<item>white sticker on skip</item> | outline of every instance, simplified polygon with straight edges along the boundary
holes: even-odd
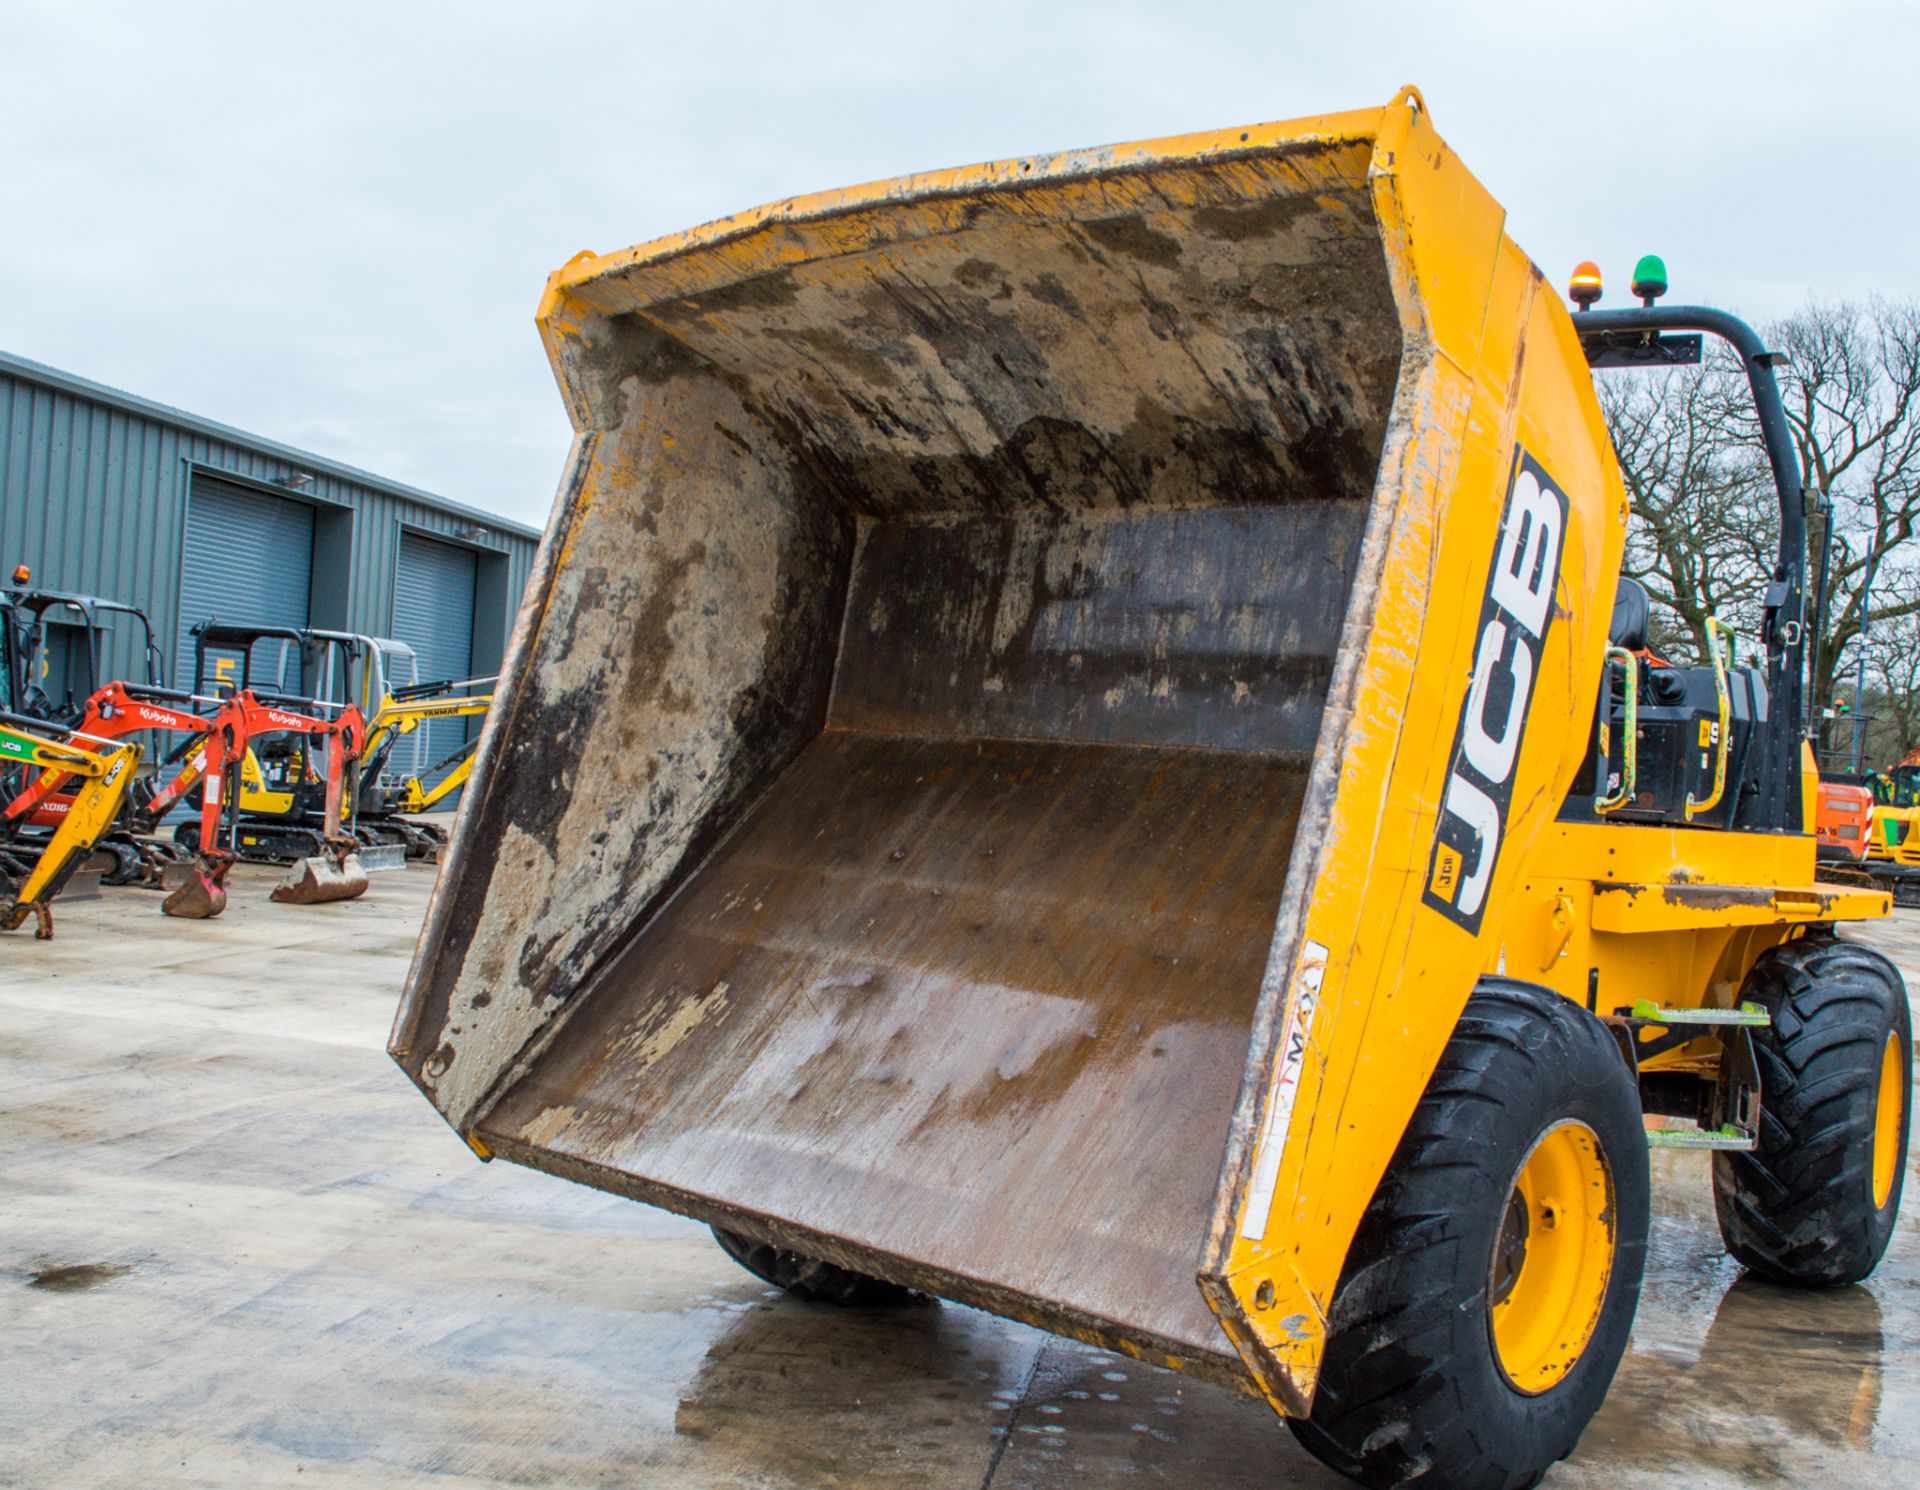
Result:
[[[1326,946],[1307,939],[1303,944],[1290,985],[1280,1042],[1280,1061],[1256,1151],[1252,1180],[1242,1218],[1239,1236],[1249,1240],[1262,1240],[1268,1228],[1276,1183],[1320,996],[1329,953]]]

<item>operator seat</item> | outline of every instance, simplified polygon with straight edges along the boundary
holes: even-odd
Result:
[[[1644,586],[1632,577],[1620,576],[1609,628],[1609,644],[1637,653],[1646,650],[1651,617],[1650,598]]]

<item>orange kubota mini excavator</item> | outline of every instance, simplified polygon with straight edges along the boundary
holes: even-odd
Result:
[[[349,704],[328,719],[306,714],[243,689],[222,702],[205,743],[198,845],[188,879],[163,902],[163,910],[176,917],[201,918],[217,915],[226,907],[225,880],[237,856],[231,845],[238,808],[236,773],[252,742],[277,733],[292,733],[328,742],[322,853],[298,861],[271,894],[277,902],[313,904],[358,897],[368,888],[368,879],[356,856],[357,841],[341,832],[340,818],[347,773],[364,748],[366,723],[358,708]]]

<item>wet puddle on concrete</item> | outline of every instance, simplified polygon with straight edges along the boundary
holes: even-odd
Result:
[[[76,907],[57,941],[26,952],[72,974],[75,995],[22,959],[0,990],[0,1485],[52,1490],[326,1487],[331,1490],[493,1490],[595,1486],[631,1490],[1281,1490],[1345,1485],[1307,1457],[1261,1401],[950,1304],[855,1313],[772,1295],[688,1221],[541,1175],[473,1161],[379,1051],[419,920],[424,884],[384,881],[383,938],[336,962],[342,977],[324,1001],[233,980],[213,991],[202,973],[145,965],[114,981],[85,930],[113,904]],[[1865,1287],[1801,1294],[1745,1279],[1720,1248],[1704,1155],[1658,1154],[1648,1279],[1630,1354],[1575,1456],[1549,1473],[1544,1490],[1771,1487],[1906,1490],[1920,1446],[1920,1183],[1881,1268]]]
[[[1213,1490],[1346,1485],[1305,1455],[1264,1404],[1205,1383],[952,1306],[859,1313],[766,1299],[725,1325],[706,1353],[675,1415],[675,1432],[699,1440],[725,1484],[840,1487],[981,1486],[1018,1490],[1097,1485],[1202,1487]],[[1719,1246],[1704,1155],[1657,1154],[1655,1236],[1634,1340],[1606,1403],[1574,1456],[1546,1477],[1547,1488],[1797,1486],[1906,1487],[1920,1442],[1920,1226],[1905,1220],[1881,1269],[1867,1285],[1815,1293],[1779,1288],[1745,1276]],[[968,1450],[983,1434],[991,1441],[983,1461]]]
[[[132,1271],[131,1265],[101,1263],[47,1264],[29,1274],[27,1281],[29,1287],[57,1293],[83,1292],[100,1286]]]

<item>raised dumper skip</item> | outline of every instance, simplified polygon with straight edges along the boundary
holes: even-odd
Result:
[[[1769,361],[1744,325],[1702,309],[1567,312],[1408,89],[1384,108],[963,169],[788,201],[556,272],[539,318],[578,435],[392,1039],[393,1055],[474,1149],[703,1218],[746,1266],[801,1293],[856,1302],[918,1288],[1262,1393],[1319,1456],[1367,1483],[1524,1487],[1572,1448],[1613,1375],[1636,1304],[1649,1213],[1646,1111],[1696,1120],[1661,1139],[1713,1148],[1722,1230],[1742,1263],[1808,1286],[1862,1277],[1884,1246],[1899,1199],[1910,1039],[1897,974],[1832,927],[1886,911],[1884,895],[1816,882],[1802,739],[1805,535]],[[1745,361],[1781,488],[1783,540],[1754,667],[1721,642],[1701,667],[1648,668],[1642,604],[1618,583],[1628,508],[1589,367],[1680,360],[1697,332],[1727,336]],[[1809,1144],[1840,1123],[1842,1153]]]

